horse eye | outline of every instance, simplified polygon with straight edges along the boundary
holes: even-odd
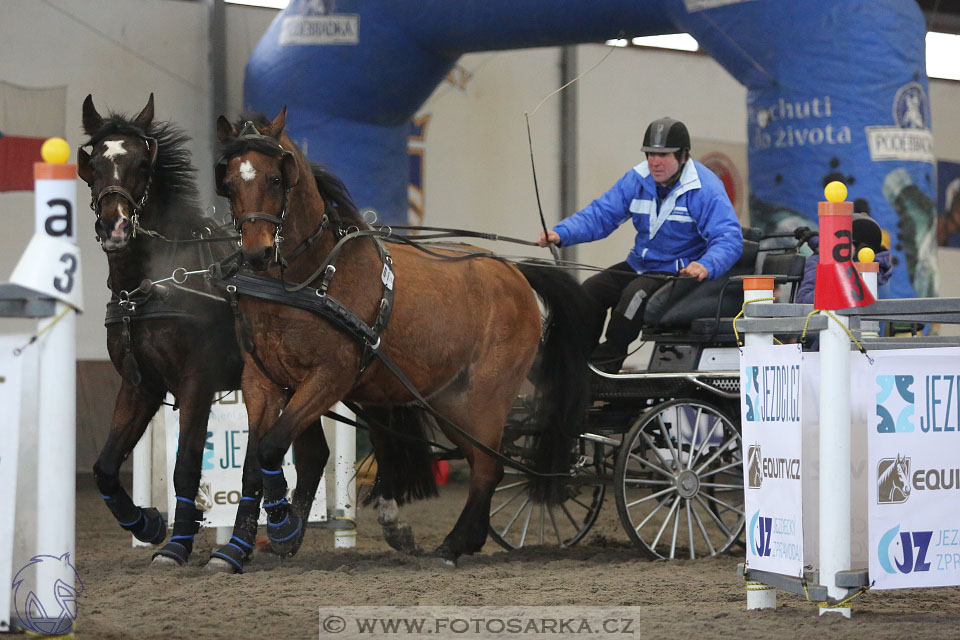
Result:
[[[274,176],[270,178],[271,183],[276,186],[279,186],[281,183],[281,177],[279,176]]]

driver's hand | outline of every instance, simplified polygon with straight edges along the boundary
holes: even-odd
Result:
[[[695,261],[692,261],[678,273],[695,277],[700,281],[702,281],[708,277],[708,270],[701,264]]]
[[[549,231],[541,233],[536,243],[541,247],[546,247],[551,244],[560,246],[561,240],[560,236],[554,230],[549,230]]]

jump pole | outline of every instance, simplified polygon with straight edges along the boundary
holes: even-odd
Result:
[[[39,375],[37,384],[36,467],[20,471],[34,474],[37,500],[33,508],[36,531],[28,550],[33,557],[44,557],[33,565],[34,573],[25,580],[33,579],[33,592],[37,594],[59,594],[58,583],[76,587],[75,558],[76,444],[76,312],[82,308],[82,282],[75,220],[77,167],[67,163],[71,149],[62,138],[51,138],[44,143],[41,152],[44,162],[34,163],[35,232],[11,277],[11,282],[55,298],[54,316],[38,320],[36,339],[29,348],[37,349]],[[70,633],[77,612],[75,608],[62,617],[60,611],[53,611],[50,619],[31,620],[31,624],[53,635]]]
[[[351,523],[355,523],[356,513],[356,431],[354,427],[337,421],[335,428],[335,505],[337,515]],[[355,548],[357,531],[352,525],[349,529],[335,529],[334,548]],[[355,415],[343,405],[338,403],[335,410],[348,418],[355,419]]]
[[[743,277],[744,301],[745,305],[753,302],[769,304],[773,302],[775,278],[768,276]],[[757,581],[747,581],[747,610],[770,609],[776,609],[776,589]],[[774,342],[772,333],[760,333],[746,332],[744,336],[744,346],[769,346]],[[750,316],[745,312],[745,317]]]
[[[848,593],[845,588],[837,586],[837,573],[851,569],[850,537],[851,523],[851,405],[849,320],[846,315],[827,314],[827,327],[820,332],[819,466],[819,583],[827,587],[827,595],[835,601],[842,600]],[[816,309],[840,309],[873,303],[875,297],[853,266],[852,220],[853,204],[845,200],[847,188],[837,181],[824,188],[827,201],[818,202],[820,237],[820,261],[818,265],[814,305]],[[820,605],[819,614],[834,612],[850,618],[852,608]]]

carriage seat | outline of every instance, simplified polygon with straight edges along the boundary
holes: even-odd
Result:
[[[721,303],[721,315],[735,315],[742,305],[742,289],[735,283],[728,286],[731,276],[750,275],[756,273],[759,245],[758,241],[744,239],[742,255],[726,275],[720,278],[699,282],[690,277],[674,280],[653,293],[647,303],[644,314],[644,327],[659,328],[689,327],[696,318],[715,317],[718,303]]]
[[[805,257],[797,252],[775,253],[759,253],[759,242],[744,239],[744,249],[740,259],[725,276],[717,279],[700,282],[689,279],[676,280],[655,292],[648,302],[644,317],[644,333],[649,336],[661,333],[688,332],[691,340],[708,340],[733,341],[732,317],[739,313],[743,304],[743,292],[737,276],[752,275],[775,275],[797,280],[803,276]],[[794,283],[790,296],[797,289]]]

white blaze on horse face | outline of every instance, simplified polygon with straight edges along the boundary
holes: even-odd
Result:
[[[241,178],[245,181],[249,182],[255,179],[257,172],[249,160],[244,160],[241,164],[239,168]]]
[[[124,149],[122,140],[109,140],[104,142],[107,150],[102,154],[107,158],[112,160],[117,156],[121,156],[127,153],[126,149]]]
[[[110,159],[114,164],[114,179],[119,181],[119,174],[115,159],[116,157],[125,155],[127,152],[123,145],[123,140],[109,140],[104,142],[106,149],[103,154],[104,157]]]

